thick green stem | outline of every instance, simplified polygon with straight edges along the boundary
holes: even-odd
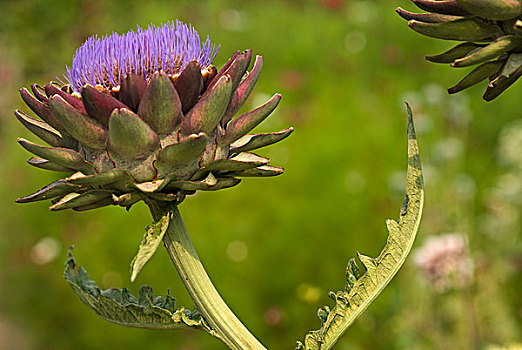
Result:
[[[190,295],[194,301],[198,309],[204,317],[209,326],[216,332],[219,337],[230,349],[237,350],[253,349],[258,350],[267,350],[246,328],[239,320],[225,303],[215,288],[205,270],[194,248],[188,235],[177,206],[173,206],[169,209],[173,215],[164,238],[164,244]],[[151,212],[155,218],[160,213],[154,213],[151,207]]]

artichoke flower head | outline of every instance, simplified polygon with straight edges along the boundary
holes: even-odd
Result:
[[[420,34],[439,39],[461,41],[461,43],[441,54],[432,56],[426,56],[427,60],[437,63],[447,63],[454,67],[478,66],[454,86],[448,89],[448,93],[456,93],[487,79],[489,84],[483,97],[486,101],[493,100],[522,76],[522,0],[411,0],[414,4],[427,13],[413,13],[399,8],[395,11],[408,22],[409,27]]]
[[[251,70],[247,72],[251,59],[251,51],[235,52],[219,71],[211,64],[218,50],[208,37],[203,43],[192,27],[177,21],[158,27],[153,26],[121,35],[114,33],[103,38],[91,37],[77,51],[65,76],[66,84],[51,82],[43,88],[35,84],[31,85],[32,95],[25,87],[20,90],[21,97],[28,106],[41,120],[35,119],[18,110],[14,112],[19,121],[50,146],[44,146],[19,138],[19,143],[35,156],[28,160],[29,164],[43,169],[71,173],[68,177],[52,182],[33,194],[16,199],[21,203],[52,199],[51,210],[69,209],[86,210],[109,205],[120,205],[128,208],[139,201],[181,202],[186,196],[200,190],[209,191],[232,187],[239,183],[241,177],[280,175],[284,169],[267,165],[270,161],[249,151],[280,141],[292,132],[292,127],[272,134],[247,134],[276,108],[281,96],[276,94],[262,106],[238,116],[234,117],[249,96],[259,76],[263,61],[258,55]]]

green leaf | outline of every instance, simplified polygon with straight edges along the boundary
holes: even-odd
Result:
[[[197,310],[191,311],[181,307],[176,309],[176,300],[168,294],[164,297],[160,296],[154,297],[151,288],[145,285],[141,286],[138,297],[133,296],[126,288],[120,289],[112,288],[105,290],[101,290],[96,283],[90,279],[85,269],[76,265],[75,261],[70,251],[64,274],[65,278],[81,301],[94,311],[98,315],[108,321],[125,326],[150,329],[177,329],[188,327],[195,329],[204,330],[215,336],[215,332],[209,327],[203,317]]]
[[[329,293],[330,297],[335,300],[335,305],[331,310],[327,307],[320,310],[319,314],[323,326],[318,330],[309,332],[305,337],[304,343],[298,342],[297,349],[304,349],[308,350],[317,349],[324,350],[331,349],[337,341],[349,327],[377,297],[392,279],[404,262],[412,247],[420,222],[424,200],[423,179],[420,160],[410,106],[407,105],[408,113],[408,165],[406,185],[406,198],[401,208],[398,221],[390,219],[386,222],[389,233],[386,245],[377,258],[373,258],[359,254],[359,258],[367,270],[360,278],[357,266],[352,260],[348,265],[346,273],[347,279],[347,284],[344,290]]]
[[[164,235],[168,227],[171,217],[169,213],[147,228],[139,247],[137,255],[134,258],[131,263],[131,282],[134,282],[138,274],[146,263],[147,263],[154,254],[161,243]]]

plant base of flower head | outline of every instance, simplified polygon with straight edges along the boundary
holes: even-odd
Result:
[[[460,0],[448,1],[426,0],[412,0],[415,5],[428,13],[412,13],[400,8],[396,10],[399,15],[408,21],[408,26],[420,34],[439,39],[461,41],[462,43],[441,54],[432,56],[426,56],[427,60],[436,63],[446,63],[454,67],[478,66],[455,85],[447,90],[451,94],[459,92],[485,80],[489,82],[483,96],[484,100],[489,101],[493,100],[522,76],[522,21],[518,18],[522,13],[522,6],[520,0]]]
[[[20,91],[23,100],[42,120],[34,119],[17,109],[14,114],[22,124],[51,147],[42,146],[21,138],[18,143],[36,156],[27,160],[30,165],[49,170],[72,173],[72,175],[51,183],[35,193],[18,199],[22,203],[48,199],[53,201],[51,210],[75,209],[86,210],[111,205],[129,207],[142,200],[148,203],[179,203],[188,195],[201,191],[213,191],[238,185],[242,177],[259,177],[279,175],[284,169],[267,165],[270,160],[249,152],[285,139],[294,130],[290,128],[275,133],[247,134],[273,112],[282,97],[277,93],[264,105],[235,117],[252,91],[261,71],[263,60],[258,55],[250,72],[251,51],[235,52],[219,71],[210,64],[217,51],[208,39],[202,44],[194,29],[177,21],[158,28],[152,26],[122,35],[114,34],[100,39],[93,37],[79,48],[66,75],[67,85],[51,82],[43,88],[35,84],[31,85],[32,94],[24,87]]]

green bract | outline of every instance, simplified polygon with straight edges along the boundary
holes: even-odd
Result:
[[[186,196],[199,190],[210,191],[236,186],[242,177],[280,175],[284,169],[267,165],[270,161],[249,151],[283,140],[292,132],[292,128],[269,134],[247,134],[272,113],[282,97],[277,93],[264,105],[234,118],[250,94],[259,76],[263,61],[258,55],[251,71],[247,72],[251,57],[251,50],[240,53],[236,52],[219,72],[213,65],[202,68],[197,61],[192,61],[173,75],[159,70],[148,77],[141,74],[128,73],[116,87],[83,85],[80,92],[75,92],[71,86],[51,83],[42,88],[35,84],[31,86],[33,94],[23,87],[20,91],[23,100],[42,120],[34,119],[19,110],[14,111],[16,116],[24,126],[50,146],[42,146],[21,138],[18,143],[36,156],[28,160],[29,164],[45,169],[72,173],[67,177],[51,183],[35,193],[16,200],[22,203],[48,199],[52,200],[51,210],[73,209],[86,210],[116,204],[129,208],[138,201],[181,202]]]
[[[453,68],[479,65],[454,86],[448,89],[449,94],[456,93],[487,79],[489,82],[483,98],[487,101],[493,100],[522,76],[522,22],[519,18],[522,14],[522,3],[518,0],[454,0],[450,1],[430,0],[412,0],[415,5],[429,13],[413,13],[397,8],[398,14],[407,20],[409,27],[421,34],[438,39],[462,41],[462,43],[439,55],[427,56],[427,60],[437,63],[449,63]]]

